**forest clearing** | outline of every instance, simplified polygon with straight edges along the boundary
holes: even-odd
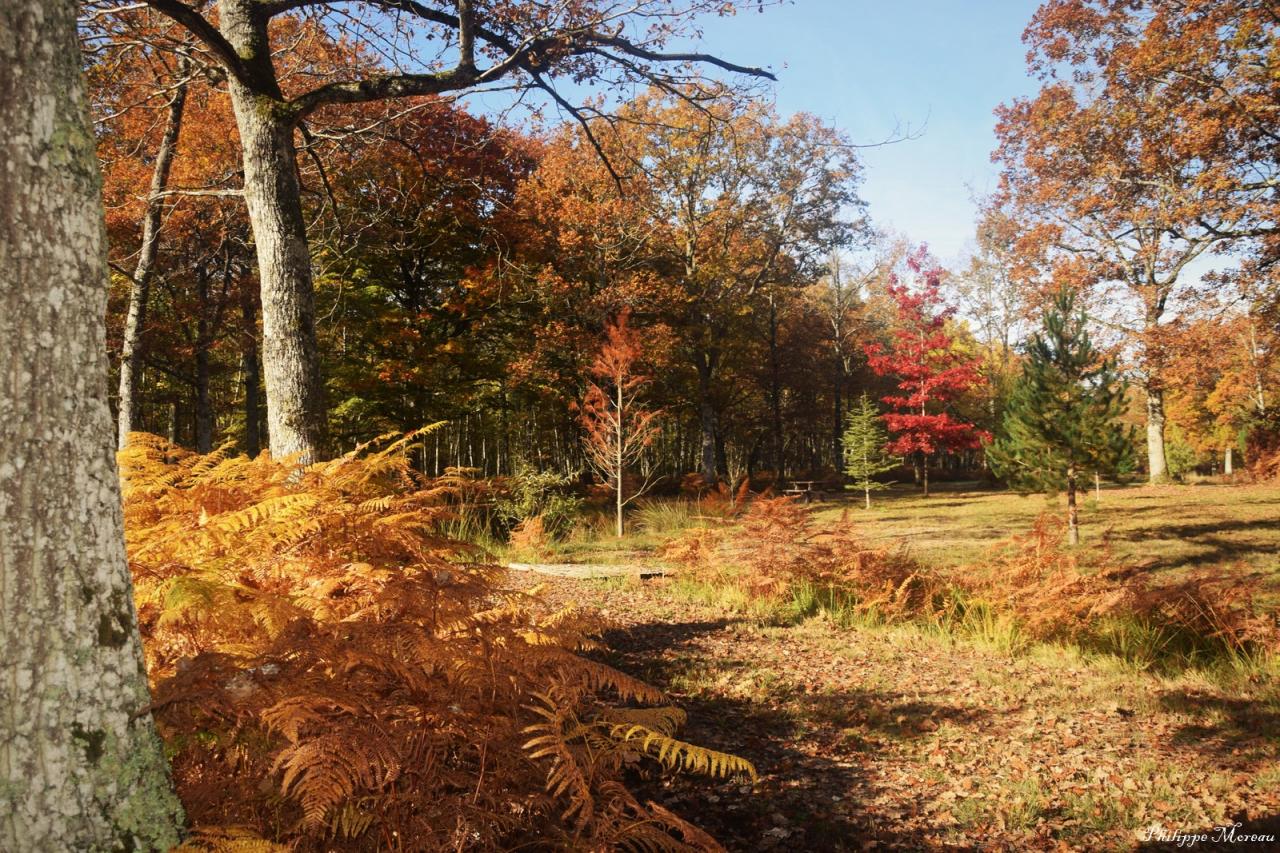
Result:
[[[1171,821],[1208,836],[1239,821],[1239,835],[1276,833],[1280,788],[1280,698],[1272,675],[1235,663],[1126,658],[1124,650],[1019,639],[1009,623],[971,625],[928,618],[900,622],[841,611],[802,595],[780,596],[765,608],[735,581],[692,581],[662,555],[680,531],[667,528],[620,540],[582,535],[541,554],[543,558],[661,568],[665,575],[587,580],[512,574],[515,583],[545,585],[549,602],[588,604],[609,622],[607,661],[672,693],[691,713],[688,736],[772,768],[756,787],[655,779],[649,784],[703,819],[729,849],[920,850],[1184,849],[1192,842],[1159,834]],[[1159,582],[1171,582],[1202,565],[1223,574],[1262,575],[1266,599],[1280,595],[1274,504],[1280,497],[1275,486],[1118,487],[1102,492],[1116,524],[1105,533],[1113,553]],[[1030,528],[1055,502],[1003,492],[977,491],[963,482],[925,502],[911,489],[883,497],[874,513],[841,499],[810,507],[817,525],[845,527],[871,546],[906,542],[921,559],[943,570],[962,572],[1000,547],[998,530]],[[1203,522],[1204,539],[1184,527],[1188,517]],[[639,513],[671,518],[649,506]]]
[[[911,0],[0,0],[0,853],[267,853],[1280,850],[1280,8],[1274,0]]]
[[[1271,485],[1203,484],[1192,487],[1107,486],[1098,497],[1085,500],[1081,520],[1120,558],[1137,562],[1146,570],[1170,577],[1202,565],[1223,570],[1280,575],[1280,526],[1274,522],[1280,514],[1280,490]],[[863,541],[882,546],[903,542],[924,561],[941,568],[976,562],[1012,531],[1030,531],[1040,513],[1061,511],[1062,496],[1047,497],[985,488],[975,481],[938,486],[935,496],[925,500],[909,485],[882,491],[872,511],[861,511],[854,494],[833,495],[811,507],[822,524],[847,524]],[[655,558],[668,536],[644,527],[642,508],[640,529],[620,541],[598,524],[584,524],[575,535],[549,545],[552,557],[575,563],[610,563]],[[649,512],[662,513],[657,500]],[[695,503],[688,514],[699,513]]]
[[[1109,659],[1087,660],[1068,650],[1047,647],[1013,657],[988,644],[912,629],[846,629],[821,618],[771,625],[707,604],[694,604],[671,590],[672,580],[630,584],[552,579],[555,598],[589,602],[619,621],[619,630],[607,635],[614,663],[669,690],[691,713],[688,738],[741,753],[766,770],[758,787],[694,784],[686,780],[654,781],[651,788],[700,818],[729,849],[910,850],[945,848],[1006,850],[1105,849],[1179,850],[1176,840],[1148,832],[1152,825],[1196,827],[1203,833],[1243,818],[1241,833],[1274,833],[1280,775],[1277,704],[1252,690],[1238,692],[1191,674],[1164,676],[1140,673]]]

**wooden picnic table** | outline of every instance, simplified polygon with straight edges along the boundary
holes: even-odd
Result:
[[[816,499],[821,501],[824,496],[823,491],[814,487],[820,484],[826,485],[826,481],[818,480],[791,480],[792,487],[784,490],[784,494],[800,496],[806,504]]]

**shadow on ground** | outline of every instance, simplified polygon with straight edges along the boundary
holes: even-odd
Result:
[[[1260,700],[1229,697],[1197,692],[1169,691],[1161,695],[1160,704],[1164,710],[1189,716],[1193,719],[1180,727],[1173,736],[1172,741],[1180,746],[1193,748],[1212,757],[1227,752],[1247,755],[1253,748],[1260,748],[1264,754],[1270,755],[1280,740],[1280,707],[1277,703]]]
[[[700,825],[732,851],[785,850],[824,851],[943,849],[938,838],[925,837],[899,820],[923,813],[929,799],[922,789],[919,797],[882,797],[863,769],[878,740],[922,737],[944,721],[963,726],[984,714],[868,690],[808,694],[780,688],[762,702],[702,693],[673,696],[690,717],[682,737],[694,743],[745,757],[754,763],[762,777],[754,787],[740,782],[713,782],[697,777],[648,773],[638,786],[639,792],[659,801]],[[679,653],[700,639],[733,628],[733,619],[670,624],[650,623],[606,634],[610,663],[663,689],[673,689],[690,672],[688,656]],[[751,662],[714,658],[717,673],[750,673]],[[820,748],[804,752],[794,747],[802,739]]]

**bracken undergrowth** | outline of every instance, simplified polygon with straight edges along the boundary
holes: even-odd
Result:
[[[303,467],[289,460],[185,452],[156,437],[137,434],[122,455],[127,539],[157,723],[171,757],[176,785],[195,830],[189,850],[265,850],[270,842],[296,850],[561,849],[718,849],[714,839],[659,804],[641,801],[626,787],[627,768],[650,758],[669,770],[754,778],[749,762],[676,739],[684,714],[644,682],[583,656],[598,625],[574,609],[546,612],[533,594],[502,591],[502,569],[486,562],[482,553],[444,536],[465,485],[454,478],[426,479],[412,469],[407,452],[416,436],[389,436],[336,459]]]

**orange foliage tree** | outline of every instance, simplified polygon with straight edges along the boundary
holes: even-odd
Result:
[[[626,471],[642,461],[660,430],[660,412],[645,409],[639,399],[651,379],[636,368],[644,350],[639,335],[629,324],[630,313],[624,310],[605,330],[606,340],[588,370],[593,379],[588,385],[581,407],[580,420],[584,430],[583,442],[588,461],[607,483],[611,483],[615,494],[616,535],[620,538],[624,532],[623,507],[645,492],[651,483],[651,469],[643,473],[642,482],[630,491],[625,484]]]
[[[1018,100],[998,110],[996,159],[1004,166],[998,202],[1021,228],[1020,247],[1057,281],[1095,290],[1094,312],[1108,309],[1109,319],[1127,330],[1146,401],[1148,475],[1153,482],[1165,477],[1164,410],[1170,343],[1166,327],[1182,308],[1199,306],[1207,296],[1206,282],[1185,273],[1189,264],[1231,241],[1260,233],[1260,221],[1274,221],[1275,159],[1252,146],[1253,165],[1242,164],[1237,146],[1242,134],[1256,139],[1263,113],[1274,129],[1274,111],[1263,103],[1274,103],[1275,74],[1266,82],[1253,63],[1274,64],[1275,24],[1259,4],[1120,2],[1116,0],[1051,0],[1042,6],[1027,30],[1030,69],[1043,83],[1036,97]],[[1271,177],[1260,182],[1240,177],[1259,168]],[[1200,93],[1213,93],[1206,108]]]
[[[760,77],[769,73],[698,53],[665,51],[670,40],[689,30],[695,15],[732,13],[735,3],[718,0],[642,0],[624,11],[608,0],[580,0],[551,7],[508,0],[483,3],[461,0],[335,2],[323,0],[221,0],[213,7],[174,0],[148,0],[146,5],[173,20],[199,47],[190,53],[216,70],[229,94],[243,152],[244,195],[258,260],[266,357],[264,367],[271,449],[278,457],[296,452],[309,460],[325,454],[327,416],[315,327],[315,300],[294,134],[330,107],[461,92],[493,84],[540,90],[585,122],[584,114],[556,90],[560,80],[656,83],[672,89],[690,77],[690,64],[706,63],[731,72]],[[335,61],[312,63],[298,74],[296,59],[303,45],[329,52]],[[94,2],[95,14],[110,15],[112,2]],[[152,49],[171,49],[165,41],[151,41]]]
[[[856,190],[862,169],[845,136],[806,114],[783,119],[761,103],[693,104],[686,98],[655,88],[619,110],[617,120],[595,128],[605,160],[596,157],[589,132],[567,133],[552,142],[540,168],[523,188],[521,203],[542,227],[546,263],[529,271],[530,287],[545,304],[573,313],[570,293],[607,305],[632,305],[661,320],[671,331],[678,354],[690,373],[692,415],[697,421],[697,463],[705,481],[714,482],[722,472],[729,406],[738,396],[725,380],[730,370],[749,374],[757,357],[768,366],[762,379],[775,432],[782,403],[780,352],[783,322],[805,288],[822,275],[830,252],[855,240],[865,230]],[[762,339],[768,351],[758,353]]]

